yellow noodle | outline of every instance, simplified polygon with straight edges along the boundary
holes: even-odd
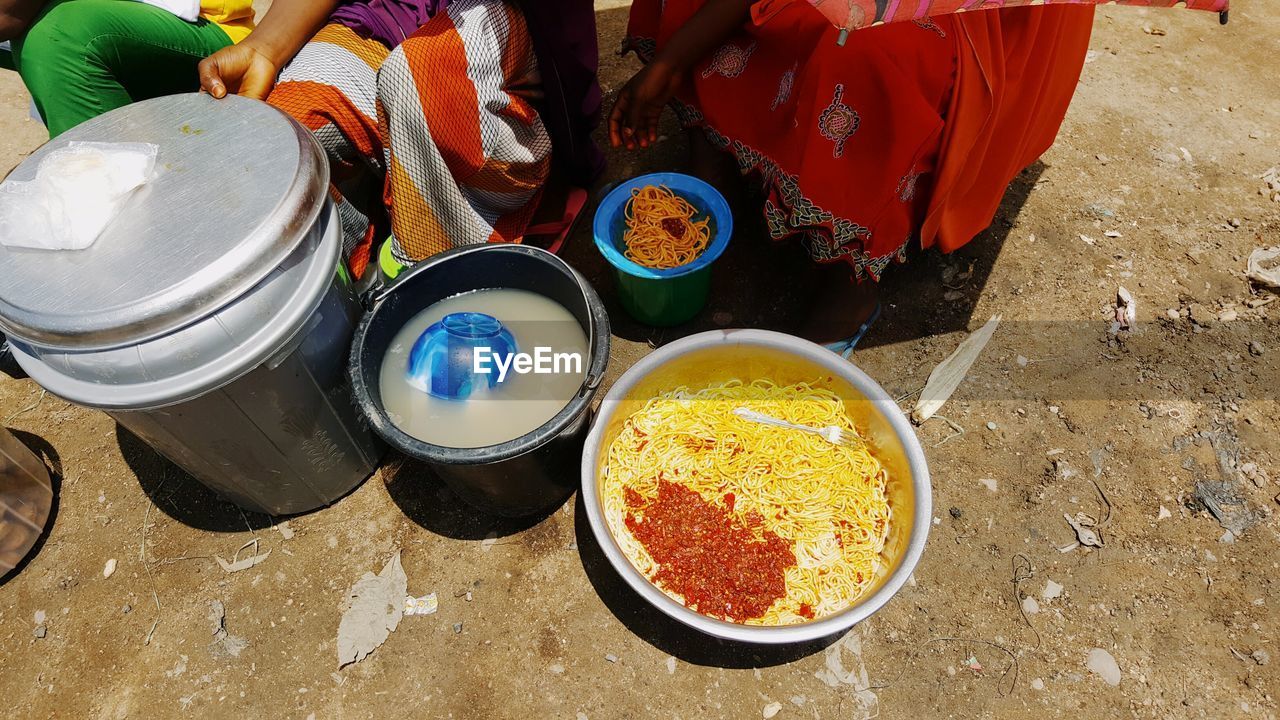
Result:
[[[809,433],[767,426],[740,418],[732,412],[739,406],[792,422],[818,427],[834,425],[856,432],[840,398],[828,390],[801,383],[783,387],[762,379],[746,384],[736,380],[695,391],[683,387],[654,398],[628,419],[609,448],[601,491],[607,523],[626,556],[641,573],[652,579],[658,566],[625,526],[625,488],[631,488],[647,499],[657,497],[659,475],[698,492],[707,501],[725,509],[725,493],[736,495],[732,513],[743,521],[750,512],[763,517],[763,526],[793,545],[798,563],[785,572],[786,595],[775,602],[764,616],[747,622],[758,625],[784,625],[808,621],[800,613],[801,605],[809,605],[817,619],[846,609],[873,581],[890,522],[885,469],[866,446],[845,449]],[[684,599],[664,588],[677,601]]]

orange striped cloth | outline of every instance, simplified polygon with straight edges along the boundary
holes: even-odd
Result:
[[[268,101],[310,128],[330,155],[334,194],[342,221],[349,268],[359,278],[371,260],[375,242],[391,231],[395,259],[408,265],[460,244],[520,241],[550,173],[551,141],[533,104],[538,98],[540,79],[529,34],[521,11],[501,0],[457,0],[393,50],[335,23],[324,27],[286,67]]]

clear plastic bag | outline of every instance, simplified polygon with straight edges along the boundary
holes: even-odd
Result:
[[[196,22],[199,18],[200,5],[199,0],[140,0],[144,3],[167,11],[187,22]]]
[[[117,143],[72,142],[51,152],[40,161],[33,179],[26,181],[9,180],[0,185],[0,242],[3,246],[51,250],[79,250],[89,247],[119,212],[133,192],[154,177],[158,147],[148,143]]]

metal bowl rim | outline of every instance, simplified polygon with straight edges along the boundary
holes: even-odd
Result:
[[[606,393],[584,445],[582,465],[582,491],[585,508],[593,534],[613,568],[635,592],[660,611],[677,621],[716,638],[758,644],[789,644],[821,639],[847,630],[882,608],[908,581],[924,550],[932,515],[931,485],[925,454],[907,418],[881,386],[851,362],[814,343],[779,332],[745,329],[709,331],[688,336],[655,350],[627,370]],[[669,597],[634,568],[615,541],[600,508],[596,472],[603,430],[623,399],[646,376],[668,362],[694,350],[725,344],[766,348],[794,354],[840,375],[862,393],[888,422],[902,445],[908,462],[914,494],[912,531],[901,560],[878,590],[844,611],[820,620],[788,626],[750,626],[711,618],[689,609]]]

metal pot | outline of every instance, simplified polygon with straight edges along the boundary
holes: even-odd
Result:
[[[0,248],[0,326],[10,337],[15,359],[43,388],[76,404],[100,409],[207,485],[243,508],[278,515],[310,511],[339,499],[372,473],[383,450],[351,400],[343,365],[360,308],[340,263],[342,239],[337,213],[328,196],[328,164],[322,151],[308,130],[267,104],[236,97],[219,100],[191,93],[145,101],[102,115],[58,137],[18,167],[11,177],[26,180],[46,152],[72,141],[149,142],[159,146],[158,176],[140,190],[89,249],[51,252]]]
[[[608,363],[610,334],[607,313],[588,281],[552,253],[523,245],[491,244],[456,248],[416,265],[379,293],[357,330],[351,351],[350,372],[356,398],[375,430],[392,446],[409,456],[426,462],[463,500],[489,513],[506,516],[530,516],[558,507],[577,487],[577,468],[589,423],[592,400]],[[590,356],[586,362],[586,377],[577,395],[569,399],[562,410],[536,430],[507,442],[479,448],[451,448],[424,442],[403,432],[389,419],[380,395],[380,374],[384,355],[396,333],[417,313],[440,300],[485,287],[528,290],[554,300],[571,312],[587,333]]]
[[[906,582],[923,552],[931,519],[931,486],[924,453],[911,427],[895,403],[877,383],[851,363],[820,346],[786,334],[756,330],[730,330],[699,333],[661,347],[634,365],[611,387],[602,402],[596,422],[586,442],[581,464],[583,502],[591,528],[610,564],[641,597],[668,616],[706,634],[729,640],[765,644],[799,643],[828,637],[847,629],[879,610]],[[877,456],[889,472],[888,495],[894,513],[875,583],[849,608],[834,615],[801,624],[774,627],[742,625],[708,617],[690,609],[666,595],[633,566],[614,539],[604,515],[599,488],[608,449],[627,418],[652,397],[680,386],[699,387],[736,378],[768,378],[783,384],[812,380],[820,375],[833,377],[835,391],[845,399],[847,409],[867,428]]]

